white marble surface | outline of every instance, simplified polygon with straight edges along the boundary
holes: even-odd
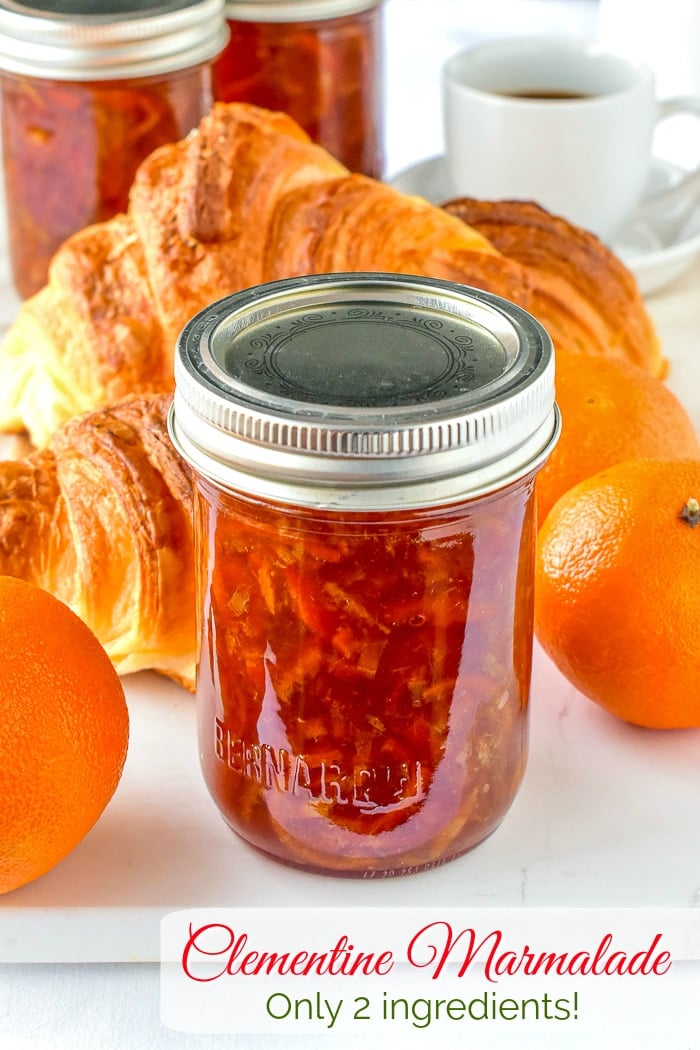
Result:
[[[50,874],[0,900],[0,962],[85,962],[157,961],[160,916],[181,907],[340,906],[367,908],[441,906],[456,908],[579,908],[638,909],[641,925],[646,909],[700,909],[700,839],[686,801],[700,797],[700,732],[649,733],[619,723],[577,695],[539,651],[533,676],[531,754],[524,785],[500,829],[487,842],[464,858],[431,872],[384,882],[330,879],[286,869],[250,850],[227,829],[209,798],[198,769],[193,699],[171,683],[146,674],[126,680],[132,723],[130,748],[122,783],[100,821],[75,851]],[[684,955],[700,960],[700,929]]]
[[[533,683],[531,756],[524,787],[500,830],[476,852],[437,871],[383,883],[328,880],[283,869],[255,855],[228,833],[205,792],[197,767],[192,700],[175,686],[145,674],[127,683],[132,719],[132,743],[122,784],[103,817],[76,851],[44,879],[0,900],[0,1047],[7,1050],[215,1047],[357,1046],[357,1041],[189,1036],[167,1031],[158,1022],[158,967],[150,961],[157,957],[158,918],[163,911],[192,905],[358,905],[381,909],[403,904],[513,909],[602,907],[615,909],[697,909],[700,904],[700,840],[696,810],[700,792],[700,732],[650,733],[617,723],[578,696],[538,652]],[[389,7],[388,172],[394,171],[440,150],[439,101],[435,82],[442,58],[473,34],[515,29],[590,30],[596,6],[588,0],[494,0],[483,7],[455,0],[392,0]],[[700,362],[700,266],[696,266],[674,286],[649,302],[672,366],[669,382],[700,426]],[[686,963],[681,974],[688,983],[687,1024],[681,1019],[682,1040],[666,1042],[659,1050],[700,1047],[696,989],[700,987],[700,964]],[[650,1047],[630,1017],[628,1027],[609,1032],[609,1047]],[[554,1040],[510,1036],[499,1046],[583,1046],[570,1031]],[[421,1045],[434,1046],[428,1034]]]

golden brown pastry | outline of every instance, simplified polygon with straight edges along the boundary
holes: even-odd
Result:
[[[66,602],[90,627],[106,649],[119,674],[153,668],[172,677],[190,689],[194,687],[195,649],[191,476],[169,443],[165,421],[170,394],[132,398],[71,420],[55,432],[48,447],[19,460],[0,463],[0,573],[31,581]]]
[[[53,258],[48,286],[23,305],[0,350],[0,432],[27,428],[36,444],[41,446],[64,419],[132,393],[171,389],[174,344],[181,327],[200,309],[226,294],[268,280],[310,273],[361,270],[411,273],[455,280],[497,293],[540,315],[560,343],[599,352],[625,352],[657,374],[661,368],[660,350],[633,281],[627,286],[613,325],[601,295],[602,281],[591,290],[577,267],[548,269],[508,254],[462,218],[363,176],[351,175],[286,116],[236,103],[218,105],[184,141],[157,150],[140,167],[132,189],[128,214],[88,228],[70,238]],[[600,246],[600,265],[619,271],[609,252]],[[630,347],[619,342],[618,331],[628,321]]]
[[[546,211],[532,202],[459,199],[445,203],[444,208],[484,235],[494,247],[511,259],[527,267],[534,281],[531,310],[547,328],[556,344],[575,350],[602,352],[622,356],[658,375],[664,375],[666,364],[661,359],[653,323],[641,302],[635,279],[625,265],[595,236]]]

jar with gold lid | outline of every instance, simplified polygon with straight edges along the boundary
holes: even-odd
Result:
[[[212,64],[228,40],[223,0],[0,0],[0,94],[2,105],[3,155],[11,261],[15,284],[22,297],[36,292],[46,281],[49,261],[58,246],[74,231],[127,209],[129,187],[139,163],[156,147],[180,139],[198,123],[213,103]]]
[[[533,627],[534,479],[558,436],[551,341],[533,317],[495,296],[440,281],[380,274],[348,274],[286,280],[230,296],[200,313],[184,328],[176,356],[176,392],[169,425],[173,441],[194,470],[200,652],[197,685],[200,755],[206,783],[225,820],[248,843],[284,863],[327,874],[366,877],[402,875],[444,863],[474,847],[499,825],[518,789],[525,768]]]
[[[382,0],[237,0],[225,4],[231,39],[215,68],[215,93],[220,101],[242,101],[288,113],[319,143],[353,171],[381,178],[383,165],[382,82]]]

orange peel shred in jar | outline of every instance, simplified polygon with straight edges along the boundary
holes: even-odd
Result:
[[[240,0],[225,5],[231,39],[214,69],[216,97],[222,101],[241,101],[288,113],[319,143],[352,171],[380,179],[383,168],[382,73],[383,68],[381,0]]]
[[[551,342],[534,318],[497,297],[436,280],[354,273],[280,281],[226,298],[194,318],[182,333],[176,357],[176,391],[170,422],[172,439],[194,469],[201,647],[197,687],[200,752],[205,781],[225,820],[243,839],[278,860],[317,872],[366,877],[404,874],[438,865],[474,847],[498,826],[517,792],[525,768],[532,643],[534,479],[558,435]]]
[[[23,298],[33,294],[46,283],[49,263],[55,251],[68,236],[89,224],[105,220],[127,208],[129,190],[138,166],[156,147],[182,139],[210,109],[213,101],[212,63],[228,40],[223,0],[34,0],[27,2],[0,0],[0,91],[2,102],[3,160],[11,261],[15,286]]]

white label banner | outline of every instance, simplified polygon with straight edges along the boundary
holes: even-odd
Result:
[[[388,1035],[425,1044],[426,1034],[477,1046],[583,1045],[690,1048],[689,1034],[700,1030],[700,914],[696,910],[516,909],[451,910],[441,909],[263,909],[192,909],[166,915],[161,926],[161,1019],[166,1026],[188,1032],[294,1035]]]

